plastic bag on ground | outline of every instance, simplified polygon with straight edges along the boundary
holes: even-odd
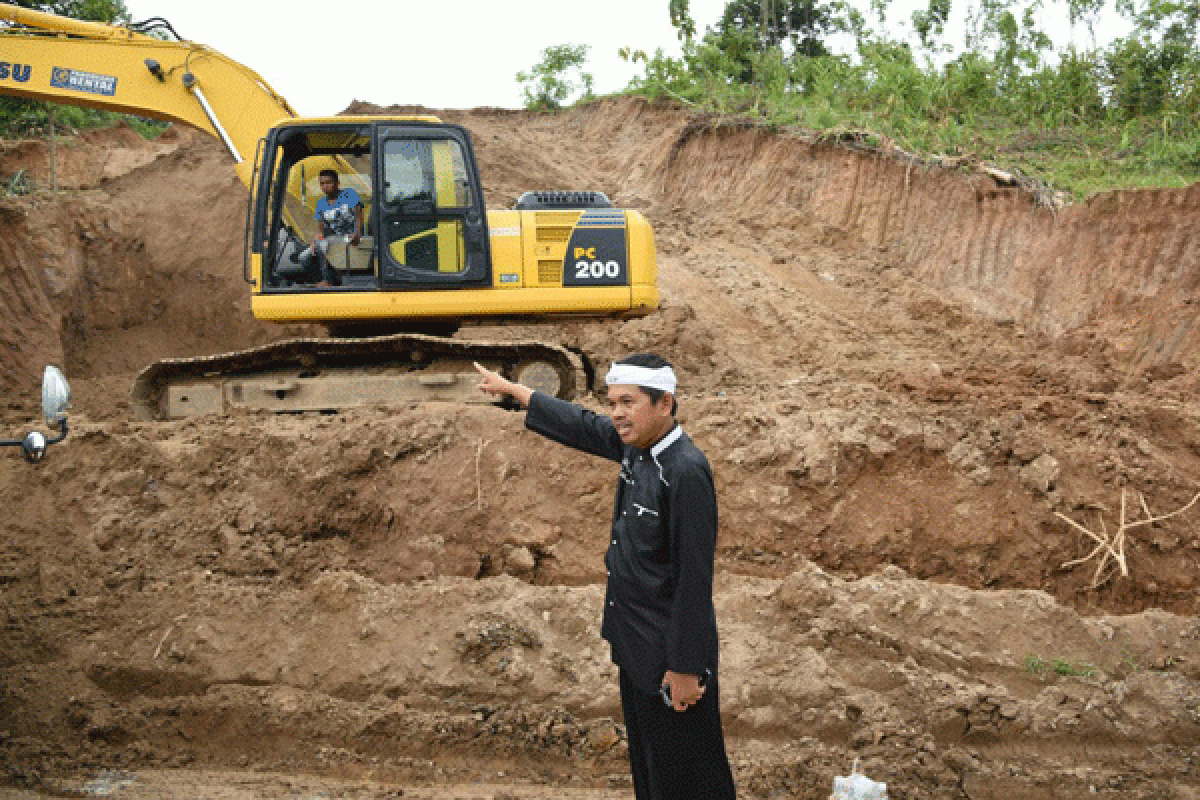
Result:
[[[834,777],[833,793],[830,800],[887,800],[887,790],[886,783],[874,781],[858,773],[858,762],[856,758],[850,776],[838,776]]]

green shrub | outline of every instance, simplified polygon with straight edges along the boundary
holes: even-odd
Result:
[[[566,44],[547,47],[542,52],[542,60],[529,70],[517,73],[517,81],[524,85],[525,108],[532,110],[556,110],[577,91],[582,90],[582,97],[586,99],[592,96],[593,76],[581,70],[587,60],[588,46]]]
[[[847,2],[810,6],[823,14],[821,25],[792,30],[784,13],[803,4],[767,0],[766,16],[759,0],[729,2],[722,24],[697,41],[685,0],[671,0],[672,16],[685,47],[682,57],[633,55],[645,70],[627,89],[656,97],[666,94],[700,108],[723,113],[744,113],[779,124],[800,124],[820,130],[866,129],[909,150],[932,154],[969,154],[1027,174],[1079,198],[1098,189],[1153,185],[1182,186],[1200,179],[1200,50],[1197,46],[1200,4],[1150,0],[1122,0],[1119,9],[1133,24],[1133,33],[1097,50],[1066,49],[1054,55],[1050,39],[1040,28],[1039,0],[1018,9],[1011,0],[980,0],[968,9],[967,35],[962,52],[946,61],[947,44],[942,41],[950,8],[947,0],[929,0],[929,8],[912,16],[917,46],[871,31],[865,15]],[[1104,5],[1098,0],[1067,0],[1073,22],[1092,20]],[[853,53],[832,52],[829,38],[836,30],[854,35]],[[871,0],[871,14],[883,25],[887,3]]]

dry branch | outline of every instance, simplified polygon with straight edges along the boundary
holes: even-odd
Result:
[[[1128,577],[1129,572],[1125,548],[1127,533],[1131,529],[1157,523],[1186,512],[1200,500],[1199,492],[1186,505],[1172,512],[1155,517],[1150,510],[1143,494],[1138,493],[1139,501],[1146,518],[1138,520],[1127,520],[1127,492],[1123,489],[1121,493],[1121,500],[1118,524],[1115,534],[1109,535],[1103,517],[1099,515],[1100,533],[1095,532],[1061,513],[1055,512],[1057,517],[1096,543],[1092,550],[1084,557],[1065,562],[1059,567],[1065,569],[1097,559],[1097,565],[1092,577],[1091,589],[1098,588],[1112,578],[1118,571],[1122,577]],[[1113,568],[1109,569],[1111,560]]]
[[[474,505],[476,509],[482,511],[484,506],[482,486],[481,461],[484,450],[491,440],[479,439],[475,460],[476,492],[476,498],[474,502],[470,502],[462,506],[449,509],[444,513],[455,513],[467,510]]]

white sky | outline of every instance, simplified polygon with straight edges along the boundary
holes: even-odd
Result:
[[[515,75],[539,62],[544,47],[563,44],[589,44],[587,71],[593,75],[597,94],[617,91],[643,70],[621,60],[616,52],[624,46],[652,53],[658,47],[675,56],[680,52],[675,30],[670,24],[667,0],[506,0],[290,0],[125,0],[135,22],[156,16],[165,17],[182,37],[209,46],[258,72],[304,116],[332,115],[343,110],[354,98],[382,105],[417,104],[432,108],[521,107],[524,99]],[[889,12],[889,36],[903,38],[912,9],[926,6],[926,0],[893,0]],[[700,35],[720,18],[726,0],[691,0],[691,13]],[[1064,23],[1042,26],[1052,32],[1065,29]],[[948,37],[960,49],[961,34]],[[1074,37],[1083,46],[1086,38],[1077,30]],[[960,0],[953,4],[958,12],[965,4]]]
[[[432,108],[521,107],[524,101],[515,75],[539,62],[544,47],[563,44],[589,44],[589,61],[585,70],[593,74],[597,94],[621,90],[642,69],[622,61],[616,53],[623,45],[652,53],[657,46],[679,54],[675,31],[670,23],[667,0],[507,0],[291,0],[125,0],[134,21],[164,16],[182,37],[207,45],[256,71],[304,117],[340,113],[354,98],[379,104],[420,104]],[[725,0],[691,0],[692,14],[700,30],[718,21]]]

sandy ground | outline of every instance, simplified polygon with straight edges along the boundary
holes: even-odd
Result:
[[[645,320],[466,331],[461,336],[541,338],[578,347],[598,366],[629,351],[659,350],[682,375],[681,422],[714,462],[722,513],[716,594],[723,649],[722,707],[741,796],[823,798],[856,760],[896,798],[1195,798],[1200,795],[1200,508],[1125,531],[1128,574],[1094,574],[1093,541],[1063,518],[1109,536],[1126,523],[1184,508],[1200,484],[1200,406],[1196,402],[1195,275],[1200,274],[1199,189],[1110,194],[1055,212],[987,179],[623,99],[552,116],[488,110],[442,113],[473,131],[490,206],[505,206],[528,188],[595,188],[646,214],[656,229],[664,308]],[[135,371],[155,358],[221,352],[292,334],[254,322],[240,271],[245,192],[217,145],[184,130],[148,144],[120,128],[57,146],[59,192],[1,199],[0,421],[13,436],[36,418],[34,388],[42,363],[64,364],[75,392],[72,437],[34,469],[8,451],[0,464],[0,772],[0,796],[560,798],[631,798],[614,673],[598,631],[613,470],[524,432],[520,415],[494,408],[421,404],[329,415],[258,416],[151,423],[133,421],[126,393]],[[0,178],[20,170],[47,186],[44,145],[3,142]]]

